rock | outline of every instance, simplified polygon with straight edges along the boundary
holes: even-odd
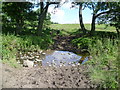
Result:
[[[23,66],[28,67],[30,68],[34,66],[34,62],[27,59],[28,60],[24,60],[23,65]]]
[[[40,59],[35,59],[36,61],[41,62],[43,61]]]
[[[20,57],[20,59],[24,59],[24,57]]]
[[[34,57],[39,58],[41,56],[36,56]]]
[[[43,51],[41,51],[43,50],[39,51],[40,55]]]

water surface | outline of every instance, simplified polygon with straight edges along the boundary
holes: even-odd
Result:
[[[73,65],[77,65],[79,61],[79,60],[83,57],[75,54],[75,53],[67,51],[52,51],[44,53],[46,54],[43,60],[42,61],[42,66],[60,66]],[[84,61],[84,62],[82,62],[83,65],[84,63],[86,61],[88,60],[88,57],[86,57]]]
[[[18,63],[19,63],[25,67],[29,67],[40,66],[40,67],[43,66],[41,67],[48,66],[61,66],[74,65],[78,65],[80,60],[84,61],[81,63],[83,64],[88,60],[88,56],[81,54],[78,55],[72,52],[66,51],[59,51],[49,50],[45,50],[47,51],[33,52],[27,52],[24,54],[25,53],[21,54],[18,55],[20,55],[18,59]]]

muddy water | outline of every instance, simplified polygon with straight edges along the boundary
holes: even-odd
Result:
[[[72,52],[66,51],[48,51],[50,52],[45,52],[46,55],[45,56],[43,60],[42,59],[42,64],[43,68],[45,66],[59,66],[74,65],[78,65],[78,63],[80,60],[80,58],[81,60],[83,56],[81,56],[77,55]],[[88,59],[88,57],[85,57],[87,58],[83,58],[86,59],[81,63],[84,64]]]

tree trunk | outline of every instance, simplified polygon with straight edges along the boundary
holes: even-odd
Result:
[[[20,28],[19,23],[17,23],[15,33],[17,36],[20,32]]]
[[[94,35],[95,31],[95,21],[96,19],[95,14],[93,14],[92,21],[90,34],[91,36]]]
[[[21,18],[20,20],[16,20],[16,24],[17,22],[16,26],[16,30],[15,34],[17,35],[18,33],[19,35],[22,30],[24,23],[23,25],[23,20]]]
[[[116,30],[119,38],[120,33],[118,28],[116,28]]]
[[[43,27],[44,20],[45,20],[48,9],[49,5],[46,5],[45,9],[44,7],[41,13],[39,14],[38,23],[37,32],[38,30],[37,35],[40,35],[42,31]]]
[[[86,34],[86,31],[85,27],[83,23],[82,10],[82,3],[80,3],[79,8],[79,18],[80,26],[83,32],[83,34]]]
[[[112,11],[111,10],[107,10],[109,11],[102,12],[98,14],[96,14],[98,13],[93,11],[93,13],[94,13],[92,17],[92,21],[91,28],[90,35],[93,36],[95,32],[95,22],[96,18],[103,14],[108,14]]]

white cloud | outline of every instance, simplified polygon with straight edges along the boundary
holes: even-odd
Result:
[[[64,21],[64,11],[62,10],[56,10],[58,11],[54,14],[52,14],[52,16],[51,20],[54,22],[63,23]]]
[[[65,8],[70,8],[72,4],[70,3],[72,2],[70,2],[63,4],[62,7]]]
[[[60,23],[60,24],[75,23],[79,23],[79,19],[78,8],[77,11],[74,7],[74,9],[70,9],[71,3],[65,3],[67,4],[63,4],[60,8],[56,8],[56,10],[54,10],[55,5],[51,5],[48,10],[49,13],[51,13],[51,21]],[[92,19],[91,21],[92,18],[91,13],[89,10],[90,9],[85,9],[84,11],[83,9],[83,22],[86,23],[91,23]],[[72,19],[68,18],[70,17],[74,17]],[[52,12],[56,11],[55,12],[55,13]]]
[[[48,12],[51,13],[51,21],[61,23],[65,22],[64,21],[64,14],[65,14],[64,10],[62,10],[59,8],[58,7],[55,11],[55,13],[53,13],[54,11],[54,7],[52,5],[50,8],[49,6]]]
[[[52,13],[54,9],[54,6],[49,6],[48,11],[50,13]]]

